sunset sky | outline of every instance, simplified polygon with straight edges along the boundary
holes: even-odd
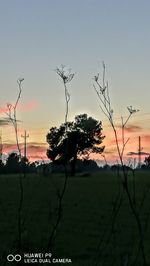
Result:
[[[14,103],[18,93],[17,78],[24,77],[22,87],[23,91],[18,108],[19,130],[20,142],[24,142],[21,136],[26,128],[28,135],[28,154],[30,159],[46,159],[46,135],[50,127],[59,125],[64,121],[65,103],[63,86],[54,70],[62,64],[69,68],[76,74],[68,87],[71,97],[69,105],[69,120],[73,119],[75,115],[85,113],[103,122],[103,133],[106,137],[104,142],[106,146],[105,155],[108,161],[117,161],[114,139],[107,121],[100,109],[98,100],[93,87],[93,76],[98,73],[102,74],[102,60],[106,65],[106,76],[108,81],[118,132],[120,132],[120,117],[128,115],[128,111],[126,107],[131,105],[140,111],[130,120],[126,130],[126,137],[130,138],[129,142],[125,151],[126,158],[131,157],[126,154],[130,152],[138,153],[138,136],[141,136],[141,143],[145,157],[150,151],[150,30],[150,1],[144,0],[104,0],[12,0],[0,0],[0,88],[1,92],[0,103],[0,128],[2,135],[4,153],[16,150],[13,127],[1,121],[5,117],[6,103]],[[103,161],[102,155],[98,159]]]

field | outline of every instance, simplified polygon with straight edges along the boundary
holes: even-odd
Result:
[[[63,215],[57,233],[55,243],[53,250],[49,250],[56,258],[71,258],[73,266],[119,265],[143,265],[141,253],[138,253],[139,241],[139,237],[136,223],[132,213],[125,193],[122,189],[121,181],[115,172],[107,171],[102,171],[89,175],[78,175],[73,178],[69,177],[66,191],[63,202]],[[28,175],[23,180],[24,193],[22,213],[22,248],[21,253],[46,252],[48,240],[57,215],[58,199],[57,193],[62,187],[64,180],[64,175],[54,174],[50,176]],[[1,261],[0,266],[5,265],[15,265],[17,264],[5,262],[8,254],[15,254],[16,250],[18,231],[17,227],[18,215],[18,208],[20,195],[19,184],[19,177],[14,175],[0,176],[0,211],[1,215],[0,224],[0,243]],[[135,182],[131,173],[129,176],[129,185],[132,196],[135,197],[135,203],[138,209],[144,231],[143,238],[147,261],[150,265],[150,222],[149,218],[150,214],[150,177],[149,172],[142,172],[140,171],[135,173]]]

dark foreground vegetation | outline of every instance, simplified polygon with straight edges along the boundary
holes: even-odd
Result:
[[[134,217],[130,210],[126,196],[122,189],[121,179],[117,176],[116,171],[100,171],[96,173],[78,173],[76,177],[69,177],[66,191],[63,201],[63,215],[57,233],[52,253],[56,257],[67,258],[71,258],[73,266],[86,266],[107,265],[111,266],[132,265],[141,266],[143,262],[139,250],[138,233]],[[47,252],[47,245],[50,233],[55,222],[58,202],[58,191],[63,185],[64,175],[56,173],[45,176],[37,174],[29,174],[23,179],[24,197],[22,211],[22,243],[21,252]],[[0,249],[2,261],[0,265],[11,265],[5,260],[8,254],[15,254],[16,250],[17,236],[17,217],[19,197],[18,175],[5,175],[0,175],[0,208],[1,212],[0,227],[1,234]],[[137,171],[134,176],[129,173],[129,187],[132,195],[138,208],[144,230],[144,244],[148,263],[150,264],[150,175],[148,171]]]

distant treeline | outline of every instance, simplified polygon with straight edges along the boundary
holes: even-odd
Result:
[[[14,153],[9,154],[9,155],[5,163],[1,160],[0,161],[0,174],[9,174],[30,173],[34,173],[43,174],[47,175],[51,173],[63,173],[64,171],[64,166],[63,164],[58,162],[54,162],[46,163],[37,161],[33,162],[31,162],[26,158],[22,157],[21,161],[19,157],[16,153],[12,152]],[[110,165],[106,164],[103,166],[98,166],[96,162],[96,161],[88,159],[77,159],[76,169],[76,173],[89,172],[91,172],[103,170],[107,170],[116,171],[121,170],[121,166],[118,164]],[[145,163],[140,166],[141,167],[137,166],[136,169],[146,170],[150,170],[150,165],[149,160],[146,160]],[[132,171],[136,170],[131,166],[123,166],[127,169],[126,170]],[[71,165],[68,163],[67,167],[68,173],[71,173]]]
[[[36,162],[31,162],[26,158],[22,157],[21,161],[19,157],[16,153],[12,152],[14,153],[9,154],[5,164],[1,159],[0,162],[0,174],[10,174],[29,173],[39,173],[43,174],[56,173],[63,173],[64,171],[64,165],[61,163],[57,162],[53,162],[47,163],[35,161]],[[87,172],[99,170],[99,168],[97,164],[94,160],[79,160],[78,158],[76,168],[76,172],[82,172],[89,171]],[[67,169],[68,167],[68,173],[71,172],[71,166],[68,162]]]

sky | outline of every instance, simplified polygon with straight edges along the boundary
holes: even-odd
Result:
[[[109,83],[109,88],[116,122],[119,130],[120,117],[128,115],[128,111],[126,107],[131,105],[135,108],[140,110],[129,122],[126,134],[130,139],[125,152],[127,158],[129,152],[138,153],[138,136],[141,136],[143,152],[150,153],[150,109],[149,105],[150,97],[149,81],[150,73],[150,35],[149,31],[150,25],[150,2],[146,0],[102,0],[0,0],[0,89],[1,93],[0,102],[0,119],[6,117],[5,108],[7,103],[14,103],[18,93],[17,79],[23,76],[22,93],[17,114],[19,121],[19,137],[23,147],[23,141],[21,137],[26,129],[29,134],[28,143],[28,156],[32,159],[46,158],[45,154],[47,149],[46,136],[51,126],[58,126],[64,122],[65,106],[64,90],[61,82],[54,69],[62,64],[69,68],[76,74],[68,88],[71,97],[69,104],[69,120],[73,120],[75,115],[85,113],[103,122],[103,133],[106,137],[104,143],[106,147],[105,154],[109,161],[116,160],[116,152],[113,135],[105,116],[101,112],[98,99],[93,88],[93,76],[99,72],[102,76],[102,60],[106,65],[106,77]],[[0,122],[4,154],[15,149],[15,140],[13,127]],[[104,160],[99,155],[98,160]]]

